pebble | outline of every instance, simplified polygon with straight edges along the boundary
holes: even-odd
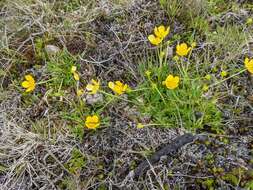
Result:
[[[58,53],[60,50],[60,48],[54,45],[46,45],[45,48],[45,52],[46,50],[47,54],[52,55]]]

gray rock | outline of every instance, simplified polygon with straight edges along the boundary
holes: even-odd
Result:
[[[58,53],[60,50],[60,48],[54,45],[46,45],[45,48],[45,52],[46,50],[47,54],[52,55]]]
[[[93,95],[92,94],[88,94],[85,99],[86,103],[89,105],[93,105],[100,102],[103,102],[103,95],[98,93]]]

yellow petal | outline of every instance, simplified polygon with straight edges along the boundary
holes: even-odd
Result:
[[[98,116],[94,115],[91,119],[92,119],[92,121],[97,123],[99,120]]]
[[[86,90],[91,91],[92,91],[92,90],[94,86],[91,84],[87,84],[86,89]]]
[[[145,126],[141,123],[138,123],[137,126],[137,128],[141,129],[142,128]]]
[[[128,85],[126,83],[123,88],[123,91],[126,91],[128,87]]]
[[[87,116],[86,118],[86,122],[91,122],[92,118],[92,116]]]
[[[77,68],[76,66],[72,66],[71,69],[71,73],[72,73],[76,72]]]
[[[179,83],[180,79],[178,76],[175,76],[174,79],[175,83]]]
[[[80,79],[79,74],[75,72],[74,71],[73,76],[76,81],[79,81]]]
[[[249,59],[250,58],[246,57],[244,62],[245,64],[245,65],[249,63]]]
[[[28,81],[23,81],[21,85],[23,86],[21,87],[28,88],[29,88],[30,84]]]
[[[30,83],[34,84],[35,82],[35,81],[32,75],[28,74],[30,75],[25,75],[25,79]]]
[[[176,89],[174,88],[178,87],[179,83],[179,79],[180,80],[178,76],[173,77],[173,75],[168,75],[168,76],[164,82],[167,88],[170,89]]]
[[[169,81],[173,80],[173,75],[168,75],[167,79],[165,79]]]
[[[97,81],[93,79],[90,81],[95,85],[99,86],[100,85],[99,81]]]
[[[87,116],[86,119],[85,124],[87,128],[92,129],[96,129],[100,124],[98,116],[94,115],[95,116]]]
[[[170,27],[167,27],[166,32],[165,30],[166,37],[168,35],[170,31]]]
[[[78,89],[80,90],[77,90],[77,96],[79,96],[83,95],[84,91],[82,89]]]
[[[188,47],[186,43],[183,43],[180,45],[182,49],[187,49]]]
[[[186,56],[191,49],[191,47],[188,48],[187,44],[185,43],[181,43],[183,44],[178,44],[176,47],[176,53],[180,56]]]
[[[120,81],[116,81],[115,84],[118,86],[122,87],[123,85],[124,84]]]
[[[30,87],[26,89],[26,92],[30,92],[34,90],[34,87]]]
[[[195,43],[197,42],[192,42],[191,45],[192,48],[195,48],[197,44]]]
[[[110,89],[114,89],[114,85],[115,86],[113,82],[109,82],[108,85],[108,86]]]
[[[154,32],[155,35],[160,38],[164,38],[165,28],[162,24],[161,26],[157,27],[159,28],[155,27]]]
[[[149,34],[148,39],[150,42],[152,44],[157,46],[158,45],[162,42],[162,41],[163,40],[158,37],[153,36],[155,35],[150,35]]]

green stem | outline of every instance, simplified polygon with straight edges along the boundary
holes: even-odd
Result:
[[[246,71],[248,69],[244,69],[239,72],[235,74],[230,76],[230,77],[224,79],[214,84],[209,86],[209,87],[213,87],[226,81],[227,80],[232,78]]]
[[[166,105],[166,102],[163,96],[156,85],[155,84],[155,88],[162,99],[165,105]]]
[[[55,78],[50,79],[45,81],[42,81],[35,84],[39,85],[44,84],[51,81],[55,80]]]
[[[99,109],[102,110],[110,104],[114,99],[113,97],[112,99],[111,99],[101,108]]]
[[[111,97],[115,98],[128,102],[135,104],[135,102],[122,98],[118,95],[109,94],[109,93],[102,91],[100,91],[101,93],[107,95],[107,96],[111,96]]]
[[[152,123],[154,124],[149,124],[143,125],[144,127],[149,126],[173,126],[169,124],[158,124]]]
[[[144,88],[140,89],[130,90],[130,92],[135,92],[140,91],[149,90],[151,88]]]

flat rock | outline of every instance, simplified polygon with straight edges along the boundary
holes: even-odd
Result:
[[[48,54],[52,55],[58,53],[60,50],[60,48],[54,45],[47,45],[45,46],[45,50]]]

